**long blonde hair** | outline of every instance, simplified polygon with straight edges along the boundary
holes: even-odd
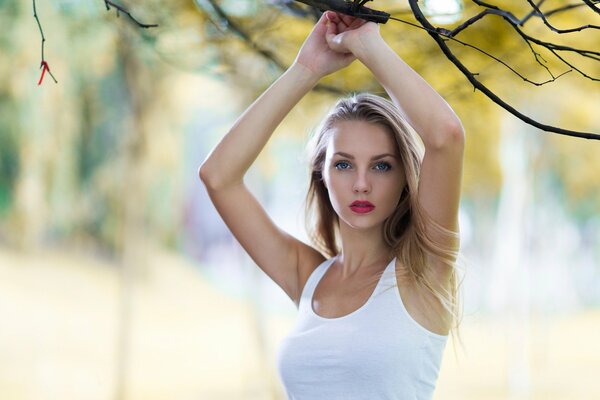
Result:
[[[458,337],[460,320],[459,282],[456,266],[458,254],[458,233],[444,228],[431,219],[419,204],[418,197],[418,184],[420,169],[424,154],[424,148],[418,136],[407,124],[394,104],[388,100],[374,94],[363,93],[339,100],[320,125],[309,144],[309,186],[306,198],[306,228],[312,244],[325,255],[331,257],[337,255],[340,250],[339,219],[330,202],[328,193],[323,181],[323,171],[326,152],[333,126],[339,121],[362,121],[379,125],[387,129],[395,139],[406,178],[406,184],[394,213],[386,219],[383,225],[383,237],[392,252],[407,270],[402,272],[410,279],[428,290],[440,303],[452,318],[451,332]],[[441,290],[433,284],[429,276],[430,264],[429,260],[436,260],[445,264],[452,268],[450,290]]]

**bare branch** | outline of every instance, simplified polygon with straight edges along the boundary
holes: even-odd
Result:
[[[226,26],[244,41],[249,47],[253,49],[259,54],[276,66],[282,71],[288,67],[269,50],[264,48],[254,41],[247,32],[242,29],[236,22],[232,20],[214,0],[206,0],[210,5],[217,16],[222,20],[222,24]],[[316,90],[321,91],[328,92],[339,95],[345,93],[338,88],[329,85],[317,84],[315,88]]]
[[[478,89],[494,102],[523,121],[531,125],[548,132],[552,132],[564,135],[583,138],[600,140],[600,134],[585,132],[581,132],[569,130],[549,125],[543,124],[521,113],[513,107],[501,99],[487,87],[475,78],[475,74],[470,71],[466,66],[459,61],[446,44],[446,40],[442,38],[440,33],[432,26],[422,13],[417,4],[418,0],[409,0],[409,4],[417,20],[423,27],[427,29],[429,34],[433,38],[449,60],[458,68],[473,85],[475,89]]]
[[[540,17],[546,26],[547,26],[553,31],[561,34],[581,31],[585,29],[600,29],[600,26],[587,24],[589,25],[581,26],[576,28],[566,29],[560,29],[556,28],[548,22],[546,16],[539,8],[539,6],[535,5],[532,0],[527,0],[533,9],[532,13],[529,15],[534,15]],[[526,21],[524,18],[523,23]]]
[[[343,14],[355,16],[360,13],[365,20],[383,24],[387,22],[390,15],[389,13],[364,7],[365,3],[372,0],[355,0],[351,1],[341,0],[295,0],[313,7],[322,11],[332,10]]]
[[[46,70],[50,76],[51,76],[55,83],[59,83],[51,72],[48,64],[45,60],[44,55],[44,46],[46,41],[40,21],[37,15],[36,4],[35,0],[33,0],[33,9],[34,17],[36,21],[39,28],[42,39],[41,44],[41,59],[40,68],[42,68],[42,73],[39,81],[38,86],[42,83],[44,76]]]
[[[390,19],[404,23],[417,28],[439,34],[445,38],[444,40],[450,40],[458,43],[466,47],[472,48],[474,50],[481,53],[499,63],[503,65],[512,72],[523,80],[536,86],[540,86],[554,81],[570,71],[566,71],[555,77],[548,69],[548,71],[552,79],[542,82],[535,82],[527,78],[501,59],[473,45],[450,36],[451,31],[443,28],[435,28],[431,30],[422,26],[391,16]],[[540,55],[533,51],[535,55]]]
[[[545,68],[543,64],[539,62],[538,55],[531,46],[531,42],[544,47],[557,56],[557,58],[568,66],[575,70],[583,76],[594,81],[600,81],[600,79],[592,77],[584,73],[561,57],[558,58],[557,51],[571,52],[576,53],[583,57],[595,60],[600,62],[600,52],[582,49],[578,49],[540,40],[525,33],[519,28],[527,18],[519,19],[509,12],[492,5],[479,0],[473,0],[474,3],[488,8],[475,16],[471,18],[451,31],[445,30],[446,36],[454,37],[460,32],[481,19],[487,15],[496,15],[500,16],[511,25],[514,30],[524,39],[534,54],[536,61]]]
[[[158,27],[158,24],[144,24],[140,22],[131,15],[131,13],[121,6],[120,6],[109,0],[104,0],[107,11],[110,11],[110,6],[114,7],[117,11],[117,17],[119,17],[119,13],[121,12],[125,14],[136,24],[140,27],[143,28],[149,28]]]
[[[600,8],[599,8],[595,5],[599,2],[598,1],[588,0],[583,0],[583,2],[587,5],[593,10],[597,13],[600,14]]]
[[[570,10],[571,9],[578,8],[586,5],[584,4],[572,4],[564,6],[545,12],[545,16],[548,17],[554,14]]]

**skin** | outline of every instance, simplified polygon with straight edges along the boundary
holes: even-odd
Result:
[[[343,121],[337,123],[333,128],[327,148],[323,173],[324,183],[328,190],[330,202],[339,218],[342,250],[337,259],[343,266],[344,255],[351,251],[367,254],[373,252],[384,259],[389,259],[391,252],[384,242],[382,234],[383,223],[394,211],[405,185],[405,178],[396,143],[391,134],[382,126],[361,121]],[[368,214],[357,214],[348,207],[356,200],[366,200],[375,205],[375,209]],[[354,276],[358,268],[352,269],[350,264],[346,268],[342,268],[341,277],[346,278]],[[376,160],[371,159],[382,154],[390,154]]]
[[[357,60],[371,71],[405,119],[420,136],[426,149],[420,172],[417,197],[422,208],[437,224],[457,232],[464,140],[464,132],[459,119],[442,97],[386,44],[379,32],[378,24],[326,11],[313,28],[300,49],[294,62],[238,119],[200,167],[199,174],[215,207],[232,233],[258,266],[298,305],[301,292],[309,276],[324,260],[323,255],[310,245],[299,240],[276,226],[244,183],[244,176],[285,116],[323,77],[344,68]],[[343,126],[330,146],[343,148],[356,157],[352,171],[328,171],[328,182],[332,187],[331,196],[341,220],[342,250],[319,284],[314,297],[326,301],[318,307],[319,314],[344,315],[363,304],[371,291],[353,291],[353,282],[363,281],[374,270],[384,267],[389,255],[380,234],[376,234],[400,185],[398,181],[381,184],[384,177],[373,173],[368,167],[369,156],[383,150],[383,136],[381,142],[382,148],[368,147],[367,140],[359,150],[343,138],[342,132],[357,140],[364,140],[353,127]],[[410,314],[425,327],[436,332],[446,332],[447,325],[430,312],[431,307],[419,302],[417,294],[408,287],[401,287],[402,298]],[[447,287],[452,270],[445,265],[431,260],[430,276],[442,290]],[[346,207],[356,198],[377,202],[374,214],[358,216],[350,213]],[[325,288],[328,298],[321,297],[321,288]],[[335,291],[336,287],[343,288],[344,292]]]

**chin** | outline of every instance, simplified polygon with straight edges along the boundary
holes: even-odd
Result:
[[[381,227],[384,221],[375,221],[371,218],[368,219],[364,216],[360,216],[357,218],[347,218],[339,219],[342,221],[349,227],[356,230],[371,230],[377,227]]]

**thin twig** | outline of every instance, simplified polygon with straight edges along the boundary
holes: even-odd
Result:
[[[471,44],[464,42],[449,35],[448,30],[442,28],[430,29],[392,16],[389,18],[409,25],[423,30],[444,36],[447,40],[451,40],[465,46],[473,49],[483,54],[501,64],[523,80],[536,86],[540,86],[554,81],[566,73],[571,71],[567,71],[562,73],[556,77],[549,71],[548,71],[552,79],[542,82],[535,82],[527,78],[501,59]]]
[[[224,11],[214,0],[207,0],[216,15],[222,20],[222,24],[232,31],[237,35],[253,49],[259,54],[271,62],[279,69],[283,71],[287,68],[285,64],[276,57],[271,51],[264,48],[254,41],[247,32],[246,32],[234,21]],[[336,87],[318,83],[314,89],[318,91],[322,91],[332,93],[338,95],[346,93]],[[215,25],[219,26],[215,22],[211,20]]]
[[[596,25],[590,25],[590,24],[582,26],[576,28],[566,29],[560,29],[556,28],[548,22],[546,16],[539,8],[539,6],[534,4],[532,0],[527,0],[533,9],[532,14],[540,17],[546,26],[556,33],[568,33],[581,31],[585,29],[600,29],[600,26]]]
[[[447,35],[453,37],[469,26],[480,20],[487,15],[496,15],[501,17],[510,24],[513,29],[525,40],[530,48],[533,52],[537,62],[542,66],[544,66],[538,59],[538,55],[531,46],[531,42],[541,46],[556,54],[556,51],[573,52],[578,54],[583,57],[595,60],[600,62],[600,52],[582,49],[577,49],[567,46],[560,45],[550,42],[543,41],[526,34],[520,29],[525,19],[519,19],[509,12],[492,5],[479,0],[473,0],[474,3],[484,7],[490,7],[468,20],[451,31],[444,30]],[[595,81],[600,80],[599,78],[590,77],[564,60],[562,57],[557,57],[558,59],[584,76]]]
[[[45,60],[44,55],[44,46],[46,41],[40,21],[37,15],[36,4],[35,0],[33,0],[33,9],[34,17],[36,21],[39,28],[42,39],[41,44],[41,59],[40,68],[43,68],[42,72],[42,76],[38,84],[41,84],[44,74],[47,71],[54,81],[56,83],[58,83],[56,79],[50,70],[48,64]]]
[[[600,140],[600,134],[595,133],[574,131],[541,123],[523,114],[509,104],[504,101],[480,81],[476,79],[475,74],[470,71],[466,66],[459,61],[446,44],[446,39],[442,38],[440,33],[436,32],[435,27],[430,24],[417,5],[417,0],[409,0],[409,4],[418,22],[425,28],[427,28],[430,35],[436,42],[442,51],[451,62],[458,68],[474,87],[474,89],[478,89],[494,102],[506,110],[526,123],[545,131],[575,137]]]
[[[136,24],[140,27],[143,28],[149,28],[158,27],[158,24],[144,24],[140,22],[131,15],[131,13],[121,6],[120,6],[109,0],[104,0],[107,11],[110,11],[110,6],[114,7],[117,11],[117,17],[119,16],[119,12],[121,12],[125,14]]]
[[[545,16],[548,17],[556,13],[557,13],[570,10],[571,9],[578,8],[586,5],[584,4],[572,4],[564,6],[545,12]]]

